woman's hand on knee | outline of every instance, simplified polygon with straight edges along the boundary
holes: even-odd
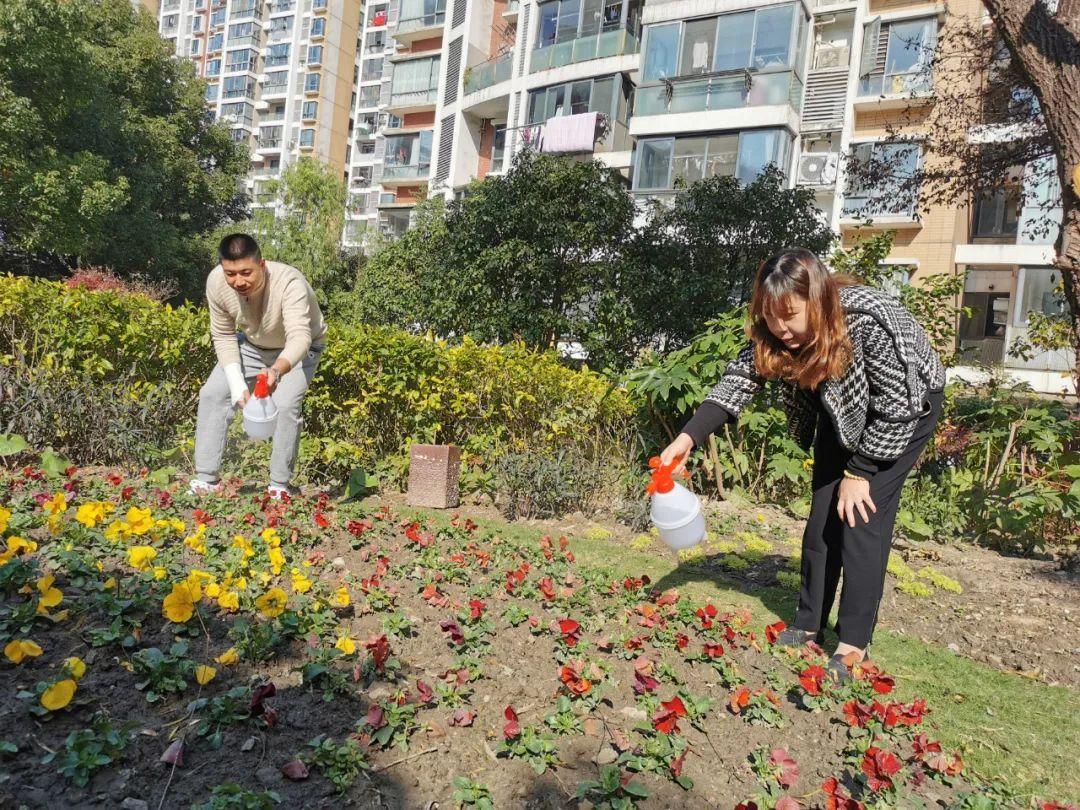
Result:
[[[869,523],[869,513],[876,513],[876,507],[870,495],[870,483],[867,479],[845,477],[839,486],[838,495],[837,511],[842,521],[846,522],[853,529],[856,525],[856,512],[861,516],[864,523]]]

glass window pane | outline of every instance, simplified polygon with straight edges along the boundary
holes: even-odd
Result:
[[[600,32],[603,9],[603,0],[583,0],[582,14],[580,32],[581,37],[594,35]]]
[[[566,86],[556,86],[558,87],[548,88],[546,106],[543,120],[560,115],[564,115],[564,103]]]
[[[540,17],[538,29],[537,47],[545,47],[555,43],[556,30],[559,2],[555,2],[546,3],[540,6]]]
[[[739,140],[738,134],[715,136],[708,139],[705,173],[705,177],[718,176],[733,176],[736,170],[738,154]]]
[[[571,88],[570,109],[570,115],[584,113],[589,111],[589,105],[591,86],[591,81],[588,80],[574,83]]]
[[[530,124],[542,122],[544,118],[547,92],[545,88],[530,93],[529,97],[528,122]]]
[[[757,12],[757,19],[752,67],[756,69],[788,65],[794,6],[780,6],[782,7],[762,9]]]
[[[637,189],[664,189],[670,187],[668,177],[672,156],[673,142],[670,138],[664,140],[644,141],[639,143],[639,160]]]
[[[687,185],[702,179],[705,175],[705,160],[706,138],[680,138],[675,141],[672,175],[674,180],[680,180]]]
[[[753,38],[754,16],[753,12],[723,15],[719,18],[716,50],[713,70],[720,71],[749,67]]]
[[[894,23],[889,27],[889,38],[886,62],[886,74],[909,73],[921,68],[931,57],[932,37],[932,18],[908,22]]]
[[[682,56],[679,75],[699,75],[712,71],[713,49],[715,44],[717,24],[716,18],[686,22],[683,38]]]
[[[415,136],[409,135],[405,136],[392,136],[387,138],[385,161],[387,165],[396,166],[405,166],[413,163],[414,151],[413,147],[417,140]]]
[[[577,38],[580,13],[581,0],[560,0],[560,7],[556,35],[556,42],[563,42],[572,40]]]
[[[422,166],[430,165],[432,145],[433,141],[433,130],[426,130],[419,133],[419,164]]]
[[[738,164],[736,175],[741,182],[750,183],[763,171],[766,166],[777,161],[781,133],[777,130],[762,130],[741,133],[739,148]]]
[[[647,43],[642,78],[646,82],[674,76],[676,72],[676,63],[677,59],[680,23],[673,23],[660,26],[652,26],[647,29]]]
[[[589,111],[605,114],[610,118],[618,117],[613,109],[613,94],[616,80],[614,76],[604,79],[594,79],[589,107]]]

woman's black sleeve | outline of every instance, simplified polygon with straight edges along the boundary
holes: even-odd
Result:
[[[727,423],[732,423],[736,421],[731,413],[713,401],[705,401],[697,410],[681,431],[693,438],[695,448],[703,445],[710,435],[714,433]]]

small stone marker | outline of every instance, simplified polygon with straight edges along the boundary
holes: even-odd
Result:
[[[459,504],[460,448],[453,445],[417,445],[410,446],[410,467],[407,500],[409,505],[443,509],[456,508]]]

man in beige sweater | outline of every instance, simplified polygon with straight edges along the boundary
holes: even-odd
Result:
[[[211,335],[218,362],[200,392],[195,447],[195,476],[190,483],[191,491],[196,494],[217,490],[228,427],[235,412],[248,402],[250,387],[259,373],[265,371],[278,414],[271,455],[268,493],[276,499],[287,493],[299,446],[302,401],[316,369],[325,342],[326,326],[311,286],[300,271],[288,265],[263,260],[257,241],[247,234],[227,235],[219,245],[220,264],[211,271],[206,286]]]

